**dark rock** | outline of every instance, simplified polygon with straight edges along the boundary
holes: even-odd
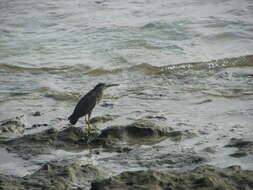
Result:
[[[41,112],[37,111],[35,112],[31,115],[36,117],[37,116],[41,116]]]
[[[29,129],[33,129],[46,126],[49,126],[49,124],[45,124],[47,123],[43,124],[33,124],[31,128],[27,128]]]
[[[108,176],[103,171],[98,169],[94,166],[86,163],[82,163],[82,161],[62,161],[60,162],[54,162],[48,163],[43,165],[41,169],[30,175],[23,177],[19,177],[0,175],[0,189],[8,190],[23,189],[31,189],[35,190],[44,189],[60,190],[65,189],[90,189],[90,185],[92,180],[98,179],[102,179]]]
[[[207,147],[202,150],[205,152],[212,153],[212,154],[216,152],[215,147]]]
[[[209,103],[213,101],[210,99],[206,99],[208,100],[204,100],[200,102],[195,103],[195,104],[200,105],[200,104]]]
[[[70,127],[64,130],[59,132],[58,137],[58,139],[66,142],[75,143],[82,141],[88,138],[88,134],[86,130],[84,129],[86,128]]]
[[[124,153],[129,152],[133,149],[130,147],[121,147],[117,150],[116,151],[116,152],[120,153]]]
[[[3,140],[7,140],[22,136],[24,133],[26,127],[23,120],[24,120],[24,116],[23,115],[10,119],[6,119],[8,120],[1,121],[0,126],[0,139]]]
[[[196,134],[189,131],[190,130],[186,130],[184,131],[174,131],[168,132],[167,136],[172,140],[175,141],[177,141],[189,138],[195,137],[197,136]]]
[[[224,147],[233,147],[238,148],[238,151],[232,154],[230,154],[230,156],[235,157],[241,157],[249,155],[247,154],[252,154],[253,152],[253,141],[252,141],[241,139],[232,138],[229,143]]]
[[[167,120],[166,118],[162,116],[157,116],[149,115],[144,118],[149,119],[151,119],[164,120],[164,121]]]
[[[210,133],[207,131],[201,130],[197,131],[200,133],[198,134],[204,135],[208,135]]]
[[[253,144],[253,142],[251,141],[246,140],[242,139],[239,139],[233,138],[229,141],[231,142],[225,146],[227,147],[231,147],[244,148],[251,147]]]
[[[242,157],[247,156],[247,153],[245,152],[236,152],[232,154],[229,155],[232,157],[238,158]]]
[[[8,151],[13,152],[18,154],[22,157],[28,160],[31,156],[35,156],[41,154],[47,154],[54,150],[55,149],[74,149],[79,147],[82,145],[87,145],[89,140],[95,136],[97,136],[97,133],[92,133],[88,135],[87,131],[85,129],[81,128],[74,127],[70,127],[60,131],[56,130],[58,129],[52,128],[38,133],[26,135],[20,138],[15,139],[8,141],[4,143],[8,149]]]
[[[119,165],[124,168],[132,169],[139,168],[154,169],[159,170],[167,168],[180,168],[197,166],[204,163],[208,162],[210,160],[208,154],[199,154],[194,151],[190,150],[186,150],[181,153],[179,153],[176,151],[167,152],[171,151],[166,148],[160,148],[149,146],[130,146],[131,150],[126,147],[124,144],[123,147],[114,148],[113,150],[121,154],[115,154],[109,157],[101,158],[100,161],[105,163],[108,165]],[[106,150],[110,150],[108,147]]]
[[[93,1],[97,4],[101,4],[105,1]]]
[[[112,126],[102,130],[100,135],[90,142],[95,145],[101,145],[106,146],[118,143],[120,141],[126,142],[130,144],[153,144],[158,143],[167,138],[169,138],[174,141],[182,140],[182,139],[186,138],[190,138],[196,136],[195,134],[188,131],[170,131],[165,127],[159,126],[152,122],[147,120],[143,120],[135,122],[129,125],[123,126],[117,125],[119,126]]]
[[[45,154],[50,153],[52,149],[56,143],[58,132],[59,131],[53,128],[52,128],[39,133],[31,134],[22,136],[22,137],[14,139],[4,142],[4,144],[8,149],[8,151],[16,153],[25,159],[29,159],[31,156],[35,156],[41,154]]]
[[[101,116],[93,117],[90,121],[90,123],[94,124],[95,123],[103,123],[114,120],[115,119],[119,117],[119,115],[103,115],[105,116]]]
[[[38,133],[26,135],[20,138],[9,140],[11,141],[4,142],[4,144],[9,151],[16,153],[23,157],[23,158],[28,159],[32,156],[35,156],[39,154],[47,154],[51,152],[56,149],[60,149],[69,150],[79,148],[85,149],[86,148],[105,147],[116,151],[120,151],[124,152],[124,150],[120,150],[117,148],[122,147],[122,144],[128,143],[129,145],[138,144],[153,144],[158,143],[167,138],[176,141],[181,140],[185,138],[190,138],[196,135],[187,131],[170,131],[166,128],[157,125],[152,122],[148,121],[140,121],[126,126],[112,126],[105,129],[100,132],[98,131],[93,131],[89,134],[86,128],[69,127],[61,131],[52,128]]]
[[[163,189],[176,190],[216,190],[232,190],[253,189],[253,171],[244,171],[237,167],[233,168],[233,167],[223,169],[211,166],[202,166],[190,171],[181,172],[177,171],[155,171],[151,170],[139,171],[134,171],[124,172],[116,176],[108,178],[110,179],[98,180],[92,182],[91,190],[131,190],[135,189],[146,190],[159,190]]]
[[[108,108],[113,108],[113,104],[112,103],[108,103],[104,102],[105,103],[100,104],[100,106]]]

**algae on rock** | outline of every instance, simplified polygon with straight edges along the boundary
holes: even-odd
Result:
[[[91,190],[131,190],[135,189],[144,190],[161,190],[165,189],[174,190],[236,190],[246,190],[253,189],[253,171],[244,171],[238,166],[229,167],[224,169],[212,166],[200,166],[193,170],[189,171],[182,172],[178,171],[157,171],[153,170],[133,171],[124,172],[116,176],[101,180],[97,180],[93,182]]]

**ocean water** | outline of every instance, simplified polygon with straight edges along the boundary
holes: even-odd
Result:
[[[56,127],[61,127],[67,124],[67,118],[71,113],[78,99],[99,82],[116,83],[121,84],[106,91],[102,103],[95,108],[92,116],[101,116],[106,114],[119,115],[120,117],[108,124],[123,124],[152,115],[165,117],[167,125],[176,129],[185,129],[197,132],[202,131],[207,131],[209,135],[181,145],[186,148],[191,148],[197,151],[209,145],[220,147],[220,152],[224,152],[222,147],[231,137],[252,139],[253,107],[253,0],[173,0],[169,1],[163,0],[152,1],[148,0],[46,0],[41,1],[29,0],[0,0],[0,121],[20,115],[24,115],[28,126],[38,123],[47,123]],[[228,162],[213,159],[212,163],[223,167],[232,164],[241,164],[252,169],[252,160],[232,160],[227,157]],[[32,114],[38,110],[42,113],[42,117],[33,117]],[[239,131],[230,131],[233,126],[241,126]],[[222,143],[216,142],[217,138],[223,138]],[[85,123],[81,121],[76,125],[81,127]],[[193,143],[204,142],[198,146]]]

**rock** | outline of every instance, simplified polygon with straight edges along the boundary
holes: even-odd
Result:
[[[25,159],[30,159],[31,156],[35,156],[41,154],[46,154],[50,153],[52,149],[56,144],[57,137],[58,133],[58,130],[57,130],[53,128],[37,133],[33,134],[25,135],[19,138],[14,139],[4,142],[4,144],[9,152],[17,153],[20,156]]]
[[[8,150],[8,151],[16,153],[25,159],[29,159],[33,156],[41,154],[47,154],[56,149],[74,149],[84,145],[87,145],[90,138],[94,138],[98,133],[94,132],[89,135],[85,129],[76,127],[70,127],[60,131],[54,128],[49,129],[38,133],[26,135],[20,138],[15,139],[5,142],[4,144]]]
[[[111,177],[108,179],[99,180],[95,180],[92,184],[91,190],[130,190],[134,189],[157,190],[167,189],[174,190],[181,190],[185,189],[190,190],[204,190],[202,189],[212,190],[216,189],[223,190],[230,190],[253,189],[253,171],[244,171],[237,167],[231,167],[223,169],[212,166],[200,166],[193,170],[189,171],[156,171],[152,170],[138,171],[130,171],[124,172],[116,176]]]
[[[190,130],[186,130],[184,131],[172,131],[167,134],[167,135],[171,140],[175,141],[184,140],[182,139],[192,138],[198,136],[194,133],[189,131]]]
[[[214,154],[216,152],[215,147],[207,147],[202,150],[205,152],[206,152]]]
[[[245,152],[236,152],[232,154],[229,155],[232,157],[238,158],[242,157],[247,156],[247,153]]]
[[[236,147],[240,149],[245,148],[247,148],[253,146],[253,142],[251,141],[246,140],[242,139],[240,139],[232,138],[231,140],[230,138],[230,143],[225,146],[228,147]]]
[[[33,124],[32,127],[26,129],[28,129],[29,130],[41,127],[49,126],[50,125],[45,123],[43,124]]]
[[[123,126],[118,125],[109,127],[101,131],[100,135],[94,139],[91,143],[92,144],[98,146],[98,145],[109,146],[113,144],[116,144],[120,142],[126,142],[132,144],[153,144],[158,143],[167,138],[169,138],[174,141],[182,140],[182,139],[186,138],[190,138],[196,136],[195,134],[188,131],[170,131],[165,127],[159,126],[152,122],[147,120],[141,120],[136,122],[129,125]]]
[[[119,117],[119,115],[103,115],[105,116],[101,116],[93,117],[90,121],[91,124],[98,123],[103,123],[114,120],[115,119]]]
[[[122,167],[130,169],[141,168],[151,169],[162,170],[166,168],[182,168],[191,166],[197,166],[206,162],[209,161],[208,155],[201,155],[195,152],[191,151],[186,151],[181,153],[173,152],[168,153],[168,151],[160,149],[149,147],[151,146],[144,146],[146,147],[141,147],[130,149],[125,148],[119,149],[115,152],[121,153],[111,156],[100,159],[100,161],[109,165],[119,165]],[[128,150],[124,152],[123,150]]]
[[[23,115],[10,119],[6,119],[8,120],[1,121],[0,126],[0,140],[7,140],[22,136],[24,133],[26,127],[24,123],[24,117]]]
[[[36,117],[37,116],[41,116],[41,112],[37,111],[35,112],[31,115]]]
[[[194,104],[201,105],[199,104],[209,103],[213,101],[210,99],[206,99],[208,100],[204,100],[196,103]]]
[[[234,147],[238,148],[238,151],[232,154],[230,154],[230,156],[235,157],[241,157],[249,155],[247,154],[252,154],[253,152],[253,141],[241,139],[231,138],[229,144],[228,144],[224,147]]]
[[[26,135],[20,138],[10,140],[4,143],[8,151],[16,153],[26,159],[28,159],[32,156],[35,156],[39,154],[47,154],[51,152],[56,149],[60,149],[69,150],[79,148],[83,149],[93,147],[101,147],[108,148],[112,151],[117,151],[124,152],[124,150],[119,150],[119,147],[122,147],[122,144],[127,144],[131,145],[136,144],[154,144],[158,143],[167,138],[176,141],[195,136],[196,135],[188,131],[169,131],[168,128],[163,127],[159,126],[154,123],[150,121],[139,121],[132,124],[124,126],[112,126],[105,129],[100,132],[98,131],[93,131],[89,135],[86,128],[69,127],[61,131],[59,131],[53,128],[37,133]]]
[[[113,108],[114,104],[105,102],[101,103],[103,104],[100,104],[101,107],[112,108]]]
[[[0,185],[1,185],[0,189],[8,190],[19,189],[35,189],[33,190],[46,189],[58,190],[65,189],[90,189],[91,180],[92,181],[95,179],[102,179],[108,177],[106,173],[102,170],[101,170],[90,164],[84,163],[81,161],[62,161],[58,162],[53,162],[45,164],[37,171],[31,175],[23,177],[19,177],[0,175]]]
[[[67,142],[77,144],[83,142],[81,141],[85,142],[85,141],[87,142],[88,137],[89,137],[86,129],[85,128],[73,127],[69,127],[62,131],[60,131],[58,135],[57,134],[58,139],[64,142]]]
[[[167,120],[167,118],[162,116],[157,115],[153,116],[154,115],[149,115],[144,118],[149,119],[163,120],[163,121]]]
[[[102,179],[104,174],[103,173],[101,169],[101,171],[92,165],[88,164],[84,164],[80,161],[63,161],[59,162],[54,162],[43,165],[42,168],[30,176],[28,177],[32,179],[32,183],[36,182],[36,180],[38,184],[40,181],[44,182],[44,187],[50,188],[54,187],[58,187],[60,189],[73,189],[73,187],[77,188],[77,187],[81,188],[82,187],[89,187],[91,180],[98,178]]]
[[[121,153],[129,152],[133,149],[130,147],[121,147],[117,150],[116,151],[116,152]]]

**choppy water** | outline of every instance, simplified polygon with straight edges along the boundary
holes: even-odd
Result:
[[[174,1],[160,0],[156,1],[142,0],[104,0],[92,1],[74,0],[45,1],[25,0],[0,0],[0,120],[22,114],[26,116],[28,125],[35,123],[48,123],[56,125],[64,125],[65,120],[59,123],[58,118],[67,118],[79,97],[84,94],[99,82],[118,83],[122,85],[106,91],[103,103],[95,108],[94,115],[117,114],[121,116],[112,123],[122,124],[151,115],[161,115],[166,118],[169,126],[193,130],[207,130],[210,134],[210,144],[224,133],[228,135],[227,140],[232,136],[252,138],[253,104],[253,0],[218,0],[208,1],[180,0]],[[237,133],[229,132],[231,127],[239,124],[242,129]],[[40,118],[31,116],[34,111],[39,111],[43,114]],[[213,161],[215,164],[224,166],[226,164]],[[193,143],[191,148],[196,148]]]

